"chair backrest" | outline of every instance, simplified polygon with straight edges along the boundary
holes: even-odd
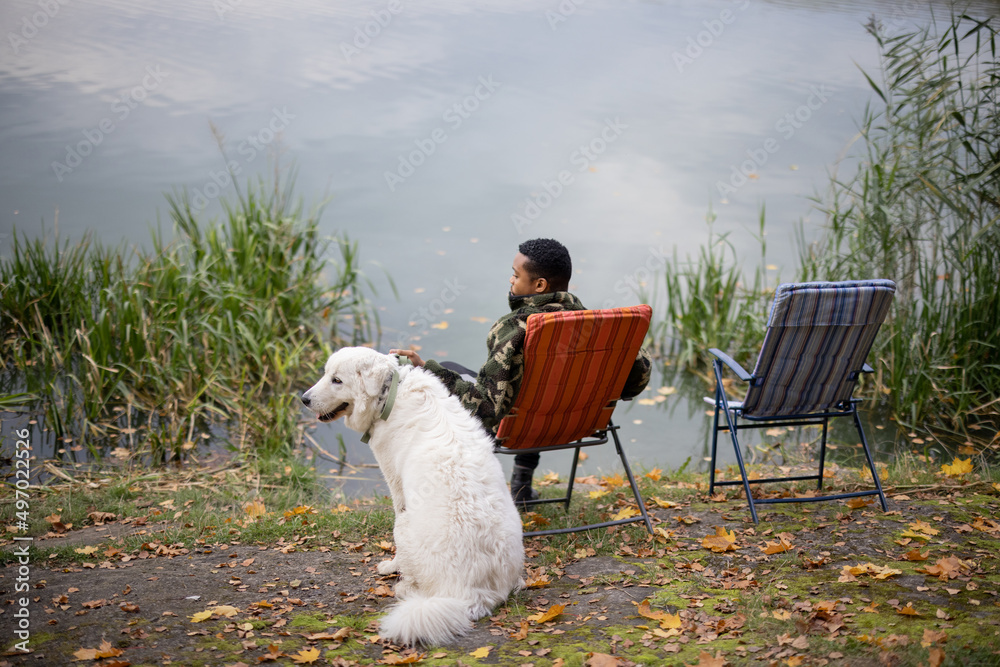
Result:
[[[649,327],[652,308],[645,304],[631,307],[600,310],[564,311],[534,314],[528,318],[524,352],[524,373],[517,396],[510,412],[500,423],[496,437],[505,448],[516,449],[567,444],[606,429],[612,414]]]
[[[842,408],[849,400],[878,330],[887,315],[895,290],[894,281],[877,279],[864,281],[818,282],[779,285],[776,292],[764,340],[742,408],[744,416],[763,417],[809,413]]]

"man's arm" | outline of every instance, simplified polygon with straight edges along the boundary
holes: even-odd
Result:
[[[644,349],[640,349],[637,355],[622,392],[622,399],[628,399],[637,396],[647,385],[651,376],[651,359],[648,351]]]
[[[463,405],[478,418],[489,431],[495,432],[502,418],[507,415],[512,405],[523,376],[523,345],[527,323],[523,318],[503,318],[495,324],[488,337],[489,356],[474,382],[465,380],[456,372],[443,367],[437,361],[429,360],[424,363],[424,368],[437,376],[451,393],[457,396]]]

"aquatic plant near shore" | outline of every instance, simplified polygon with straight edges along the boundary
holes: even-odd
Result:
[[[981,21],[962,14],[946,23],[887,37],[874,18],[867,27],[881,49],[881,83],[864,73],[876,96],[862,119],[860,129],[864,150],[855,173],[848,179],[832,178],[828,195],[818,202],[828,221],[820,242],[802,245],[800,278],[825,279],[888,277],[897,281],[898,293],[890,317],[874,349],[893,410],[901,422],[960,432],[982,420],[996,422],[1000,414],[1000,302],[995,289],[1000,266],[1000,121],[997,96],[1000,91],[1000,65],[996,59],[997,19]]]
[[[318,233],[318,209],[307,215],[291,201],[291,187],[269,187],[261,181],[226,208],[222,224],[205,224],[195,215],[185,192],[167,197],[177,237],[170,242],[154,231],[151,250],[101,247],[88,236],[76,244],[14,234],[10,256],[0,260],[0,356],[7,370],[3,383],[38,396],[47,427],[98,454],[104,445],[149,443],[155,461],[191,448],[196,423],[203,434],[214,423],[235,448],[254,453],[286,452],[301,441],[296,406],[291,403],[297,380],[308,375],[336,345],[371,341],[379,325],[366,293],[373,289],[358,266],[358,247],[345,236],[323,240]],[[130,437],[136,427],[148,429],[147,438]],[[331,245],[339,261],[326,259]]]
[[[827,219],[818,241],[810,242],[800,233],[800,260],[794,273],[798,281],[891,278],[899,284],[894,305],[870,356],[878,372],[873,387],[901,424],[951,433],[966,441],[978,431],[978,439],[1000,444],[1000,301],[995,288],[1000,269],[1000,75],[996,45],[999,30],[994,17],[983,21],[962,14],[944,24],[887,36],[874,18],[868,27],[881,49],[881,83],[864,73],[876,96],[860,121],[861,155],[856,156],[857,171],[847,180],[832,176],[828,193],[814,200]],[[764,281],[766,264],[763,258],[747,281],[734,248],[725,236],[714,235],[709,226],[709,240],[697,259],[668,263],[665,273],[667,307],[654,331],[665,353],[693,371],[706,366],[709,346],[725,349],[751,365],[759,346],[774,285]],[[762,212],[760,243],[764,251]]]
[[[766,272],[765,209],[761,208],[757,240],[761,250],[761,261],[755,268],[751,284],[747,284],[736,250],[726,234],[716,234],[712,226],[715,220],[715,213],[710,209],[706,219],[708,223],[708,242],[701,248],[698,256],[681,261],[676,254],[664,268],[664,289],[665,311],[664,318],[656,323],[652,332],[662,355],[682,369],[697,370],[706,364],[709,349],[714,347],[726,350],[740,358],[746,358],[757,351],[763,339],[770,293]],[[657,304],[660,296],[655,288],[650,296],[652,304]]]

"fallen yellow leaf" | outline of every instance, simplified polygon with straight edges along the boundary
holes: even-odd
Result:
[[[792,544],[783,537],[777,541],[771,542],[765,542],[765,547],[758,547],[766,554],[770,555],[784,552],[794,548]]]
[[[663,471],[658,468],[653,468],[643,476],[655,482],[660,481],[661,477]]]
[[[303,514],[316,514],[317,512],[313,507],[305,505],[301,505],[287,511],[283,513],[285,518],[290,518],[293,516]]]
[[[76,660],[97,660],[105,658],[113,658],[121,655],[124,651],[114,647],[105,639],[97,649],[80,649],[73,654]]]
[[[487,657],[491,649],[491,646],[486,646],[476,649],[468,654],[472,657],[479,658],[483,658]]]
[[[590,491],[588,495],[592,499],[596,499],[608,495],[610,491],[602,489],[598,490]]]
[[[75,548],[74,552],[86,555],[92,554],[98,551],[98,547],[94,546],[88,546],[81,548]]]
[[[528,619],[538,624],[547,622],[561,615],[566,605],[552,605],[548,610],[528,617]]]
[[[550,583],[550,579],[548,575],[543,572],[541,567],[533,571],[529,567],[529,576],[528,576],[525,584],[527,588],[538,588],[546,586]]]
[[[679,614],[672,614],[662,611],[650,609],[649,600],[645,600],[637,605],[637,613],[641,616],[660,622],[662,628],[667,629],[682,627]]]
[[[260,500],[256,500],[246,503],[244,506],[244,510],[247,515],[253,518],[265,515],[266,511],[264,504]]]
[[[908,529],[901,534],[901,537],[906,538],[917,539],[925,541],[929,540],[930,536],[924,533],[915,531]]]
[[[384,656],[380,663],[381,664],[391,665],[414,664],[423,660],[426,656],[426,654],[413,653],[405,656],[397,654],[391,654]]]
[[[617,513],[612,517],[612,521],[616,521],[630,518],[639,515],[640,511],[636,507],[632,506],[626,506]]]
[[[621,487],[629,484],[628,480],[620,474],[616,473],[615,475],[603,477],[599,480],[601,485],[615,487]]]
[[[943,630],[937,631],[930,628],[924,628],[923,635],[921,642],[921,646],[926,648],[938,644],[944,644],[947,640],[947,633]]]
[[[190,617],[191,622],[196,623],[201,622],[207,620],[212,616],[213,612],[210,610],[205,610],[207,611],[198,612]]]
[[[719,553],[736,550],[735,545],[736,537],[734,531],[727,531],[723,526],[717,526],[715,535],[706,536],[702,542],[702,546],[715,552]]]
[[[228,605],[220,605],[212,608],[206,611],[225,617],[230,618],[236,616],[239,612],[238,608]]]
[[[449,325],[447,321],[441,321],[441,322],[429,325],[433,328],[441,330],[447,329]]]
[[[908,527],[915,531],[919,531],[931,535],[937,535],[940,531],[934,528],[929,524],[921,520],[917,520],[912,523]]]
[[[295,664],[311,664],[320,658],[320,651],[316,647],[311,649],[305,649],[301,650],[296,654],[290,655],[290,656]]]
[[[945,464],[941,466],[941,471],[948,476],[959,476],[971,473],[973,469],[971,457],[963,460],[955,457],[951,464]]]
[[[705,650],[701,650],[699,657],[699,662],[692,667],[724,667],[726,660],[721,652],[717,652],[715,657]]]

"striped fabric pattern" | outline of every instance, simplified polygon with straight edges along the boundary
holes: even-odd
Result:
[[[647,304],[625,308],[538,313],[529,317],[524,348],[524,377],[510,414],[501,421],[496,437],[507,449],[518,449],[567,444],[606,429],[614,408],[613,402],[619,398],[649,327],[652,310]]]
[[[895,290],[895,283],[890,280],[869,280],[863,281],[821,282],[782,284],[777,288],[763,345],[753,373],[754,379],[743,402],[743,416],[762,417],[799,414],[837,409],[850,399],[856,381],[878,331],[888,312]]]

